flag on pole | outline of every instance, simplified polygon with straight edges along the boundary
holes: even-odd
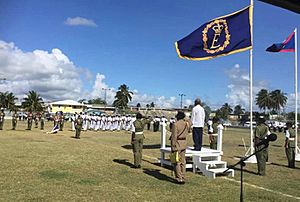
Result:
[[[300,14],[300,1],[298,0],[258,0],[260,1],[280,7]]]
[[[295,52],[295,32],[292,32],[284,42],[280,43],[274,44],[267,48],[266,51],[271,52]]]
[[[235,53],[251,49],[252,47],[251,37],[252,15],[252,6],[249,6],[243,9],[225,16],[219,17],[208,22],[204,24],[196,30],[184,38],[176,42],[175,44],[177,52],[180,58],[191,60],[205,60],[221,56],[224,56]]]

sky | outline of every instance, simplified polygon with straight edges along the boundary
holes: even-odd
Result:
[[[45,0],[0,0],[0,78],[7,78],[0,82],[0,92],[11,91],[21,100],[29,90],[36,90],[45,101],[55,101],[67,99],[77,100],[82,99],[105,98],[105,90],[107,102],[111,104],[120,85],[126,84],[133,93],[132,105],[139,103],[143,106],[154,102],[156,106],[165,108],[180,107],[180,94],[184,94],[183,99],[183,106],[192,105],[195,98],[199,98],[213,109],[218,108],[227,102],[232,106],[239,104],[249,111],[249,50],[227,56],[204,61],[193,61],[181,59],[177,55],[174,43],[186,36],[203,24],[217,17],[232,13],[249,5],[250,1],[233,0],[229,1],[219,0],[154,0],[150,1],[142,0],[63,0],[59,1]],[[262,88],[270,90],[280,89],[288,96],[288,102],[286,110],[293,110],[295,105],[294,98],[294,53],[269,53],[264,50],[271,45],[284,41],[295,28],[300,28],[300,15],[296,13],[258,1],[254,1],[253,28],[253,96]]]

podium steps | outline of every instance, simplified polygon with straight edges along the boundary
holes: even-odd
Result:
[[[217,175],[228,175],[226,176],[234,177],[234,170],[232,169],[227,170],[227,162],[223,161],[221,161],[221,155],[219,154],[204,154],[206,155],[200,154],[195,154],[197,155],[193,155],[193,171],[195,174],[198,169],[199,169],[202,174],[208,177],[215,179]],[[223,172],[226,171],[225,173]]]

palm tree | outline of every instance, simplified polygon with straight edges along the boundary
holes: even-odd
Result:
[[[129,87],[126,86],[128,85],[122,84],[118,89],[117,94],[116,92],[114,103],[113,101],[113,106],[115,107],[122,108],[124,109],[128,107],[127,104],[128,106],[129,101],[133,100],[132,99],[132,96],[130,96],[134,93],[130,91],[129,92]]]
[[[37,92],[33,91],[29,91],[27,95],[27,97],[25,97],[23,102],[22,103],[23,108],[24,108],[28,111],[36,112],[44,110],[43,109],[43,100]]]
[[[11,92],[5,91],[7,92],[0,92],[0,107],[6,108],[10,110],[10,111],[14,111],[16,108],[15,101],[19,98],[16,98],[14,94]]]
[[[228,113],[229,114],[233,112],[233,111],[231,107],[228,103],[226,103],[221,107],[224,108]]]
[[[244,114],[245,110],[246,109],[243,109],[241,105],[236,105],[234,108],[234,114],[239,115]]]
[[[5,108],[6,102],[6,100],[7,92],[3,93],[4,92],[0,92],[0,107],[3,108],[1,107]]]
[[[6,101],[6,105],[7,103],[6,108],[9,109],[11,111],[15,111],[16,109],[16,103],[15,103],[18,98],[16,98],[14,94],[11,92],[7,94]]]
[[[259,108],[264,110],[265,115],[266,113],[267,108],[269,110],[273,108],[273,102],[274,102],[272,98],[270,93],[265,89],[261,89],[256,96],[255,102],[256,100],[256,106],[257,104]]]
[[[219,117],[226,120],[228,119],[228,115],[233,111],[231,107],[228,103],[226,103],[219,109],[218,109],[216,113],[218,117]]]
[[[287,98],[283,92],[281,90],[277,89],[275,90],[270,93],[270,97],[272,98],[273,102],[272,108],[279,113],[280,113],[280,109],[284,107],[285,106],[287,102]]]

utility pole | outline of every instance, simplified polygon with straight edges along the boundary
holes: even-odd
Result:
[[[103,91],[104,89],[104,95],[105,107],[106,109],[107,103],[106,99],[107,97],[107,90],[112,90],[109,88],[102,88]]]
[[[184,94],[179,94],[180,98],[181,98],[180,103],[180,107],[182,110],[182,100],[183,96],[187,96]]]

